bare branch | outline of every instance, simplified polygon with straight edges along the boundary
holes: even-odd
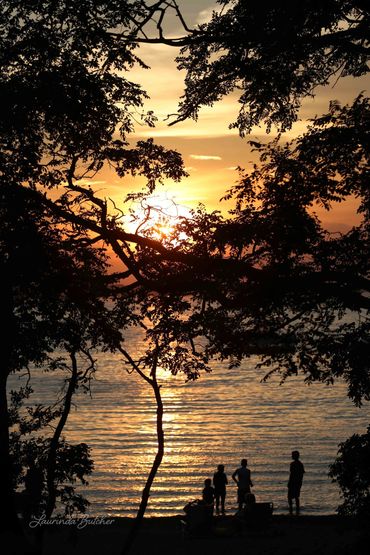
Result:
[[[125,358],[127,362],[131,365],[132,369],[140,375],[145,381],[151,385],[152,385],[153,382],[151,378],[146,375],[140,368],[137,363],[133,360],[131,356],[122,346],[118,346],[118,350]]]

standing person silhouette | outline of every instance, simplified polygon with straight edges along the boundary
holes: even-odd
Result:
[[[216,514],[219,514],[219,510],[220,502],[221,500],[221,510],[222,514],[225,514],[225,501],[226,493],[227,477],[224,471],[225,467],[221,463],[217,468],[217,473],[216,471],[213,477],[213,483],[215,491],[216,509]]]
[[[290,473],[288,483],[288,495],[289,513],[293,515],[293,500],[295,501],[296,511],[297,516],[300,512],[300,491],[302,486],[303,478],[305,471],[304,467],[302,463],[299,459],[300,455],[299,451],[295,450],[296,451],[292,451],[292,457],[293,461],[290,465]]]
[[[251,473],[247,466],[248,462],[247,459],[242,459],[240,468],[236,469],[232,475],[232,478],[238,487],[237,498],[239,510],[241,510],[245,501],[245,495],[251,492],[250,489],[253,485],[251,478]]]

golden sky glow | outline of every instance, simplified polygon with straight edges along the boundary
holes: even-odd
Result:
[[[237,94],[232,94],[213,106],[201,109],[198,121],[190,120],[168,127],[168,114],[176,114],[179,98],[182,94],[184,73],[177,70],[174,59],[178,52],[175,48],[162,45],[145,45],[138,50],[138,54],[152,69],[146,70],[138,68],[130,72],[129,79],[141,84],[151,98],[145,103],[145,109],[154,111],[159,121],[154,129],[138,124],[135,133],[131,138],[133,142],[139,139],[152,137],[165,147],[175,149],[182,154],[189,177],[178,183],[166,182],[163,190],[181,204],[194,207],[200,202],[205,204],[209,210],[221,209],[226,212],[228,205],[219,203],[220,197],[236,182],[238,175],[235,169],[238,165],[247,168],[256,159],[245,139],[240,138],[237,131],[228,129],[228,125],[235,120],[238,112]],[[369,90],[369,76],[355,79],[348,77],[341,80],[334,86],[322,87],[317,89],[315,98],[304,100],[300,114],[300,119],[284,137],[290,139],[305,131],[307,120],[318,114],[324,113],[328,108],[329,100],[336,99],[344,104],[352,101],[359,92]],[[342,231],[359,221],[354,200],[339,205],[330,213],[324,212],[318,207],[317,212],[331,231]],[[122,198],[133,188],[138,191],[143,185],[143,181],[126,178],[122,181],[107,171],[100,186],[116,202],[122,205]],[[190,1],[179,2],[190,26],[208,19],[212,9],[217,7],[216,2],[211,0]],[[274,137],[274,132],[267,136],[263,128],[255,128],[249,138],[265,141]],[[177,22],[169,22],[169,33],[177,37],[182,33],[181,29],[176,27]]]

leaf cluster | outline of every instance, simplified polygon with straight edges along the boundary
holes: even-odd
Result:
[[[268,132],[274,124],[283,131],[290,128],[295,120],[303,98],[313,96],[318,85],[327,85],[332,77],[359,76],[368,72],[369,48],[369,8],[366,2],[353,0],[319,2],[315,0],[275,2],[271,0],[264,0],[258,3],[239,0],[220,0],[221,10],[213,12],[210,22],[203,24],[188,45],[184,46],[178,59],[178,68],[186,71],[186,86],[177,121],[191,117],[196,119],[201,106],[211,105],[230,93],[241,91],[239,101],[241,106],[237,119],[231,126],[239,129],[241,135],[249,134],[254,125],[266,124]]]
[[[48,456],[51,442],[50,432],[46,433],[60,416],[63,410],[62,404],[57,404],[53,406],[31,405],[33,389],[28,386],[11,392],[11,400],[9,413],[11,429],[10,438],[10,452],[12,463],[12,478],[14,490],[21,487],[25,483],[27,471],[31,463],[41,470],[43,477],[43,482],[39,509],[40,513],[47,502],[48,494],[46,486],[46,473]],[[76,513],[85,512],[89,503],[83,496],[75,491],[75,483],[88,484],[86,477],[92,473],[93,467],[93,462],[90,455],[90,449],[85,443],[71,444],[64,437],[59,441],[56,456],[56,470],[55,479],[56,497],[63,508],[65,516]],[[25,411],[24,403],[28,404]]]
[[[370,513],[370,426],[363,435],[355,434],[339,446],[338,456],[334,463],[330,466],[330,471],[329,476],[339,485],[342,494],[343,502],[338,509],[339,514],[367,519]]]

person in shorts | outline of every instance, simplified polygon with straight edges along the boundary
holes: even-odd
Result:
[[[300,512],[300,493],[302,485],[303,480],[303,476],[305,472],[304,466],[299,459],[300,455],[299,451],[295,450],[296,451],[292,451],[292,458],[293,460],[290,465],[290,473],[288,483],[288,495],[289,513],[293,515],[293,501],[295,501],[296,514],[298,515]]]
[[[216,514],[219,514],[220,506],[221,501],[221,510],[222,514],[225,514],[225,503],[226,493],[227,477],[224,471],[225,468],[223,464],[219,464],[217,468],[217,472],[214,473],[213,480],[213,484],[215,492],[216,508]]]

